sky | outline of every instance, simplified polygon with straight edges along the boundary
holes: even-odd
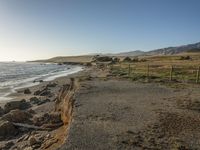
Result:
[[[6,61],[13,60],[20,61],[27,60],[44,59],[57,56],[80,55],[94,53],[113,53],[136,50],[142,50],[146,51],[171,46],[175,46],[193,43],[200,42],[200,0],[0,0],[0,61]]]

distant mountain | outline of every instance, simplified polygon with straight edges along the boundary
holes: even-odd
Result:
[[[125,52],[118,53],[112,54],[101,54],[99,55],[114,56],[134,56],[151,55],[171,55],[187,52],[200,52],[200,42],[198,43],[185,45],[174,47],[170,47],[164,48],[153,50],[146,52],[140,50]]]
[[[154,50],[144,53],[147,55],[171,55],[187,52],[200,52],[200,42],[198,43],[186,45],[175,47],[171,47],[159,49]]]

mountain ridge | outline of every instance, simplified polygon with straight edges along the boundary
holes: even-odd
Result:
[[[130,51],[126,52],[122,52],[114,54],[110,54],[108,55],[117,56],[133,56],[150,55],[173,55],[186,52],[200,52],[200,42],[192,44],[178,46],[162,48],[148,51],[147,52],[140,50]],[[107,54],[102,54],[105,55]]]

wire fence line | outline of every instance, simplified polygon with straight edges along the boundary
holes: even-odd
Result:
[[[119,74],[126,75],[133,78],[136,77],[140,78],[141,76],[149,81],[155,79],[161,79],[171,81],[188,82],[195,83],[199,83],[200,81],[200,66],[196,66],[176,65],[171,65],[143,64],[140,65],[136,64],[115,64],[111,65],[111,71],[112,69],[114,73]]]

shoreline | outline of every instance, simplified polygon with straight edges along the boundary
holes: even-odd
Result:
[[[39,142],[41,137],[43,142],[39,143],[40,144],[39,149],[50,149],[59,148],[61,144],[63,144],[66,138],[68,123],[64,123],[62,116],[62,112],[55,109],[58,108],[57,100],[61,89],[65,86],[71,85],[71,78],[76,78],[76,76],[81,76],[87,72],[89,68],[85,67],[84,69],[75,73],[70,74],[66,76],[58,77],[51,81],[45,81],[37,85],[28,88],[24,88],[18,89],[16,93],[11,94],[12,100],[6,101],[2,106],[0,110],[8,108],[11,109],[4,114],[0,114],[0,149],[6,147],[6,145],[11,143],[11,145],[8,149],[17,147],[23,149],[30,147],[30,140],[32,137]],[[29,107],[25,108],[12,108],[10,106],[14,101],[14,105],[23,103],[23,105],[27,105]],[[7,121],[13,123],[8,126],[3,126],[6,129],[2,129],[2,123],[5,124]],[[26,89],[28,89],[32,92],[28,94],[23,94]],[[34,149],[37,149],[37,144],[35,146],[34,143],[31,147],[36,146]],[[13,126],[12,127],[14,131],[11,130],[9,126]],[[19,141],[18,142],[17,138],[22,140]],[[33,126],[36,129],[32,129]],[[42,93],[41,91],[46,91]],[[74,92],[72,92],[73,97]],[[2,140],[2,136],[4,137]],[[39,94],[36,93],[39,92]]]
[[[15,95],[17,96],[18,91],[25,90],[23,89],[30,88],[40,86],[40,84],[44,84],[49,82],[53,82],[54,81],[59,80],[59,78],[63,78],[77,73],[82,71],[86,68],[84,66],[78,65],[71,65],[76,67],[77,68],[73,68],[69,70],[64,70],[66,71],[59,72],[59,74],[55,74],[51,76],[48,74],[49,76],[43,79],[41,83],[39,80],[37,82],[33,82],[37,79],[39,79],[43,76],[37,77],[26,79],[30,81],[25,82],[23,85],[19,86],[17,86],[8,93],[5,93],[0,99],[0,107],[2,107],[6,102],[13,101],[15,98],[18,99],[17,97],[12,97]]]

